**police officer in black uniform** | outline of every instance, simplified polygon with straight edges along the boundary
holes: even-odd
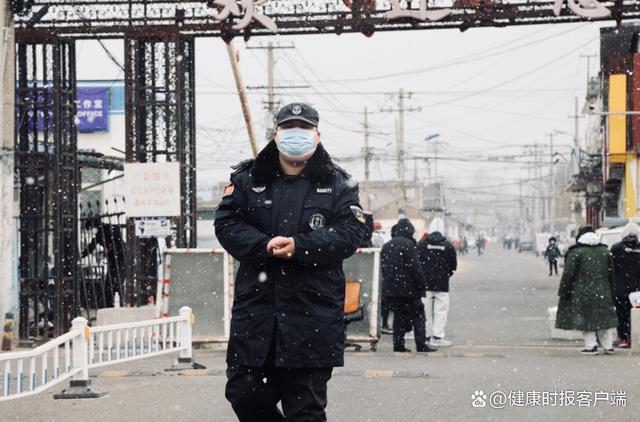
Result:
[[[343,365],[345,330],[343,318],[345,283],[342,262],[355,252],[365,232],[365,218],[359,204],[357,185],[344,170],[334,164],[320,142],[318,112],[307,104],[293,103],[282,108],[277,115],[274,139],[252,160],[245,161],[236,166],[216,213],[215,223],[216,235],[224,248],[240,263],[235,282],[235,298],[232,311],[231,330],[227,353],[227,378],[226,395],[240,421],[312,421],[326,421],[327,385],[334,367]],[[284,416],[276,406],[281,401]]]

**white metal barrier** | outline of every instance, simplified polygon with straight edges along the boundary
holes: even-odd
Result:
[[[192,328],[193,318],[191,307],[181,307],[179,316],[145,321],[94,327],[89,327],[85,318],[80,317],[73,319],[71,331],[32,350],[0,354],[0,367],[3,371],[3,387],[1,401],[37,394],[72,377],[72,381],[89,384],[89,369],[170,353],[179,352],[180,361],[190,361],[192,357]],[[25,371],[25,362],[28,362],[28,371]],[[25,374],[29,375],[25,386]]]
[[[222,249],[167,249],[164,253],[164,265],[162,271],[162,275],[158,280],[156,300],[155,317],[163,317],[168,315],[171,309],[176,309],[182,304],[189,304],[198,316],[200,322],[193,335],[194,342],[227,342],[230,334],[231,307],[233,302],[233,258]]]
[[[174,309],[181,304],[188,303],[193,307],[201,322],[194,333],[193,338],[195,342],[228,342],[230,330],[231,311],[234,295],[234,282],[236,269],[233,258],[223,249],[166,249],[162,275],[158,280],[156,308],[155,312],[156,318],[168,314],[170,307]],[[368,343],[374,351],[380,337],[379,315],[380,311],[380,248],[359,248],[353,256],[344,261],[343,267],[346,277],[361,280],[362,286],[361,302],[365,305],[366,311],[364,320],[350,324],[347,330],[347,340],[352,343]],[[218,264],[213,266],[214,259]]]

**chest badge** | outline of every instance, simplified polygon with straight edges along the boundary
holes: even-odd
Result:
[[[328,194],[332,193],[332,188],[317,188],[316,191],[316,193],[324,194]]]
[[[261,193],[265,191],[266,190],[266,186],[261,186],[257,187],[252,187],[252,190],[256,193]]]
[[[309,220],[309,224],[312,229],[315,230],[322,228],[325,226],[325,216],[319,213],[316,213],[312,215],[311,216]]]

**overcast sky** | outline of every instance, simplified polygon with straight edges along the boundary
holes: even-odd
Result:
[[[245,84],[251,86],[266,85],[266,50],[245,50],[246,45],[259,46],[271,41],[296,48],[276,51],[276,85],[310,85],[310,89],[278,89],[280,103],[307,101],[320,111],[322,140],[329,153],[341,158],[357,157],[363,146],[363,108],[371,110],[371,147],[387,156],[395,152],[395,122],[398,114],[381,111],[399,106],[397,93],[400,88],[413,94],[405,102],[406,107],[422,110],[405,113],[405,138],[408,156],[433,155],[432,142],[424,142],[425,135],[439,134],[441,157],[471,159],[489,155],[522,154],[522,145],[548,141],[547,134],[555,129],[573,133],[574,98],[578,97],[583,105],[587,76],[587,60],[579,55],[599,54],[599,27],[613,23],[568,24],[472,29],[462,33],[458,30],[429,30],[376,33],[371,39],[360,34],[254,37],[248,44],[239,38],[235,41],[240,54],[240,65]],[[202,38],[196,44],[198,146],[199,162],[198,185],[205,186],[228,180],[229,166],[250,156],[250,149],[225,47],[219,38]],[[450,188],[465,188],[525,175],[527,170],[518,165],[445,160],[439,163],[439,175]],[[78,46],[78,79],[105,79],[122,78],[122,74],[93,42],[85,41]],[[264,108],[265,91],[249,91],[250,104],[261,146],[265,144],[266,112]],[[395,161],[375,161],[371,167],[373,179],[396,179]],[[357,178],[363,179],[363,160],[356,159],[341,164]],[[122,61],[122,41],[107,41],[106,45]],[[558,136],[555,143],[569,145],[573,140],[567,136]],[[597,74],[599,62],[595,57],[591,62],[591,75]],[[414,176],[413,160],[407,163],[407,179]],[[419,162],[419,175],[426,178],[426,163]]]

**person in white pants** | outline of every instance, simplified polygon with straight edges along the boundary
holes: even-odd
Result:
[[[447,346],[451,344],[448,340],[444,340],[445,336],[445,327],[447,322],[449,307],[449,292],[433,291],[427,291],[424,299],[426,312],[426,334],[430,341],[429,343],[434,345],[437,343],[441,346]]]
[[[613,350],[613,342],[616,328],[610,328],[594,331],[584,331],[583,334],[585,345],[585,350],[590,351],[597,350],[598,339],[605,351]],[[590,353],[583,353],[586,354],[592,354]]]
[[[426,316],[426,335],[431,347],[443,347],[450,346],[451,342],[445,339],[445,329],[447,321],[449,308],[449,280],[457,268],[457,258],[455,248],[440,232],[436,231],[421,239],[418,245],[418,252],[421,265],[427,284],[426,296],[423,300],[425,304]]]

